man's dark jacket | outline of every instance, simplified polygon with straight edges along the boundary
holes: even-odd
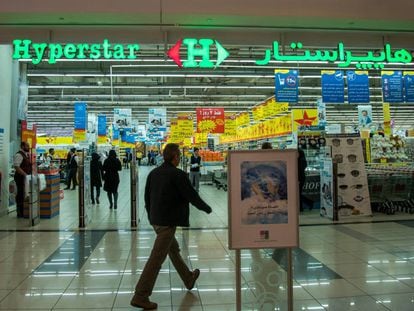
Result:
[[[189,227],[189,202],[200,210],[210,213],[212,208],[204,202],[192,186],[185,172],[175,167],[173,164],[164,162],[161,166],[151,171],[147,178],[145,189],[145,207],[148,213],[149,221],[151,225],[166,226],[174,226]]]

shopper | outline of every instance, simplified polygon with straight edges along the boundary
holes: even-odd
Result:
[[[103,166],[100,160],[100,155],[94,152],[93,154],[92,152],[92,158],[90,164],[90,171],[91,193],[91,198],[92,204],[95,204],[95,200],[96,200],[96,204],[100,204],[99,198],[100,194],[100,190],[102,186],[102,182]],[[96,187],[96,198],[94,195],[95,189]]]
[[[30,147],[27,142],[21,142],[20,149],[15,155],[13,160],[13,164],[15,169],[14,179],[16,184],[17,189],[16,202],[16,207],[17,217],[19,218],[23,217],[24,204],[25,194],[25,190],[26,176],[31,175],[32,169],[32,164],[30,160],[30,154],[29,156]]]
[[[109,208],[112,209],[112,208],[117,209],[118,187],[120,180],[118,171],[122,171],[122,165],[120,161],[117,157],[115,150],[110,150],[108,157],[105,161],[103,165],[104,177],[104,189],[107,193],[108,199],[110,204]]]
[[[168,255],[184,284],[189,291],[193,288],[200,273],[198,269],[191,271],[185,263],[180,254],[179,246],[175,236],[176,226],[189,227],[189,203],[209,214],[212,210],[210,206],[205,203],[194,189],[189,181],[185,172],[177,168],[180,160],[180,152],[178,144],[166,144],[164,151],[163,151],[164,163],[150,172],[146,182],[144,199],[149,221],[156,233],[156,238],[149,258],[143,270],[135,289],[135,293],[131,301],[131,305],[149,310],[156,309],[157,304],[149,300],[158,274],[163,263]]]
[[[54,152],[54,148],[49,148],[48,154],[46,158],[46,162],[49,166],[53,163],[55,151]]]
[[[199,184],[200,178],[201,172],[200,174],[201,160],[202,160],[199,154],[199,148],[194,147],[193,154],[190,159],[190,170],[189,177],[192,185],[197,192],[199,192]]]
[[[136,155],[137,156],[138,166],[142,165],[141,164],[141,162],[143,155],[144,154],[140,151],[138,151]]]
[[[77,180],[78,161],[78,157],[76,153],[76,148],[71,148],[70,152],[71,154],[70,159],[68,163],[68,181],[67,186],[65,190],[71,189],[72,190],[76,190]],[[72,183],[72,189],[71,186],[71,181]]]
[[[300,148],[298,148],[298,154],[299,152],[298,161],[298,174],[299,186],[299,190],[300,198],[299,196],[300,211],[303,211],[303,188],[305,184],[306,177],[305,172],[307,165],[306,157],[304,151]]]

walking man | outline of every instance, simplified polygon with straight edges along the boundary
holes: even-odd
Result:
[[[194,189],[189,181],[185,172],[177,168],[180,161],[180,154],[179,145],[170,143],[165,146],[163,153],[164,161],[162,165],[151,171],[147,178],[145,189],[145,207],[147,211],[150,224],[152,225],[156,233],[156,238],[149,258],[145,266],[135,289],[135,293],[131,301],[131,305],[135,307],[139,307],[145,310],[152,310],[157,308],[157,304],[149,300],[159,272],[163,263],[168,255],[184,284],[189,291],[193,288],[200,273],[198,269],[191,271],[186,264],[180,254],[179,245],[175,237],[176,226],[185,227],[189,227],[189,203],[209,214],[212,210],[210,206],[205,203]]]

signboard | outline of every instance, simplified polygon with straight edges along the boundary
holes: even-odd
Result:
[[[120,129],[118,128],[130,127],[132,123],[132,110],[129,108],[114,108],[114,121],[113,121],[115,128]]]
[[[105,115],[98,115],[98,144],[105,144],[106,142],[106,125],[107,119]]]
[[[294,247],[298,246],[298,213],[297,154],[297,150],[257,150],[253,151],[228,151],[228,182],[229,222],[229,249],[244,249],[263,248]]]
[[[348,98],[348,103],[352,104],[355,103],[369,103],[370,99],[368,71],[347,71]]]
[[[340,42],[332,49],[304,49],[302,42],[291,42],[289,46],[280,46],[279,41],[273,41],[272,46],[266,50],[262,58],[254,60],[255,65],[261,66],[268,65],[270,61],[283,62],[326,62],[334,64],[341,68],[353,65],[358,69],[382,69],[388,63],[407,64],[412,61],[412,53],[406,49],[392,50],[392,46],[387,43],[380,49],[376,48],[372,51],[366,51],[365,55],[354,55],[351,50],[346,49],[344,43]],[[64,44],[49,42],[34,42],[28,39],[14,39],[13,44],[13,59],[30,60],[34,65],[46,60],[50,64],[54,64],[61,59],[87,59],[94,60],[98,59],[129,60],[137,59],[138,53],[141,49],[139,43],[126,44],[114,43],[106,39],[98,43],[70,43]],[[209,38],[184,38],[179,40],[166,52],[167,56],[175,62],[178,67],[193,68],[216,68],[231,55],[224,46],[216,40]],[[256,54],[253,49],[252,54]]]
[[[76,102],[74,106],[74,130],[73,135],[75,143],[76,142],[85,142],[87,139],[86,133],[87,129],[87,104],[83,102]]]
[[[334,194],[333,171],[333,164],[331,158],[325,158],[322,162],[322,166],[320,172],[320,186],[321,184],[320,193],[320,215],[329,218],[333,220],[334,218],[334,203],[333,205],[334,198]]]
[[[359,126],[366,127],[368,126],[369,127],[372,122],[372,106],[370,105],[358,105],[358,122]]]
[[[224,127],[225,121],[224,112],[224,108],[196,108],[197,122],[197,133],[224,133]]]
[[[298,79],[298,70],[275,69],[275,98],[277,102],[281,102],[296,103],[298,102],[298,86],[299,82]]]
[[[167,116],[166,108],[149,108],[148,111],[148,125],[149,123],[148,131],[152,132],[161,131],[165,132],[166,130],[166,114]]]
[[[339,70],[338,71],[330,70],[321,70],[322,78],[321,76],[322,94],[322,101],[325,103],[344,103],[344,85],[343,72]]]
[[[404,81],[405,97],[405,101],[408,103],[414,103],[414,71],[404,71]]]
[[[390,103],[403,103],[403,86],[402,71],[381,71],[382,81],[382,85],[383,101]]]
[[[308,109],[292,109],[292,132],[297,132],[299,127],[307,127],[314,126],[318,125],[318,109],[312,108]]]

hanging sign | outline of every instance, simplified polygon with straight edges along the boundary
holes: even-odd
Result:
[[[106,121],[107,119],[105,115],[98,115],[98,144],[105,144],[106,142]]]
[[[405,98],[405,102],[410,103],[414,103],[414,71],[404,71],[404,78]]]
[[[347,71],[348,98],[348,103],[352,104],[357,103],[369,103],[370,99],[368,71]]]
[[[81,142],[86,141],[87,137],[86,138],[87,118],[87,104],[83,102],[76,102],[74,106],[74,141],[77,142]]]
[[[381,71],[382,81],[382,85],[383,101],[390,103],[403,103],[403,86],[402,71]]]
[[[307,127],[314,126],[318,125],[318,109],[312,108],[310,109],[292,109],[292,132],[297,132],[299,127]]]
[[[149,108],[148,111],[148,118],[149,126],[148,130],[151,132],[155,132],[160,131],[165,132],[166,130],[166,114],[167,116],[166,108]]]
[[[202,133],[224,133],[224,108],[196,108],[197,120],[197,132]]]
[[[277,102],[281,102],[296,103],[298,102],[298,70],[275,69],[275,98]]]
[[[322,99],[324,103],[344,103],[344,85],[343,72],[339,70],[338,71],[330,70],[321,70],[322,78],[321,76],[322,94]]]

